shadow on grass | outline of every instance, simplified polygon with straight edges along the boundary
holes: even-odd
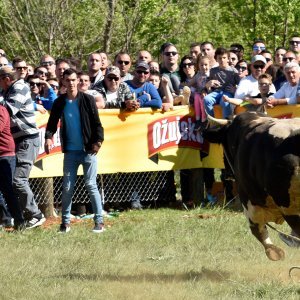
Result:
[[[197,272],[193,271],[185,273],[173,274],[155,274],[145,273],[130,275],[123,275],[101,274],[90,274],[72,273],[55,276],[62,278],[72,280],[85,280],[90,281],[105,280],[110,281],[133,282],[137,281],[166,282],[179,282],[192,281],[209,280],[215,282],[219,282],[227,280],[229,277],[229,273],[206,269],[207,268],[202,268],[201,272]]]

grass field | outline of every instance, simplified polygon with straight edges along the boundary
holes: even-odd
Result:
[[[0,299],[156,299],[300,299],[300,270],[294,270],[292,280],[288,274],[290,267],[300,265],[300,250],[289,248],[280,241],[274,231],[270,233],[275,243],[286,250],[286,260],[278,262],[272,262],[267,259],[261,246],[250,233],[243,214],[219,209],[198,209],[190,211],[183,211],[167,209],[154,210],[130,211],[121,213],[119,217],[107,219],[107,230],[101,234],[91,233],[92,221],[87,221],[73,224],[71,232],[67,234],[57,234],[58,224],[19,233],[9,233],[2,231],[0,237],[2,246],[0,280]],[[288,231],[283,225],[280,229]]]

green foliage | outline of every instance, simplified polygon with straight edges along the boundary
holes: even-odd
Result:
[[[191,211],[182,211],[166,209],[124,212],[115,218],[105,219],[107,230],[101,234],[92,233],[92,220],[71,224],[71,231],[67,234],[58,234],[58,224],[45,228],[38,228],[19,233],[0,232],[2,250],[0,254],[1,263],[0,270],[0,278],[1,284],[0,299],[146,299],[239,299],[299,299],[297,280],[300,273],[293,273],[295,282],[288,278],[288,269],[298,261],[299,249],[285,247],[273,231],[269,234],[277,245],[286,248],[286,261],[272,262],[268,261],[262,247],[251,234],[243,214],[219,209],[198,209]]]
[[[300,20],[300,9],[298,0],[219,0],[212,1],[206,0],[201,1],[193,0],[96,0],[1,0],[1,6],[0,25],[2,30],[1,45],[11,58],[18,54],[25,57],[29,62],[37,62],[42,54],[49,53],[55,57],[74,56],[85,60],[89,53],[96,50],[109,49],[112,56],[121,50],[129,51],[133,56],[139,49],[147,49],[158,58],[160,45],[167,40],[176,44],[182,55],[188,52],[189,44],[196,41],[200,42],[206,40],[212,41],[215,45],[228,47],[232,43],[237,42],[243,44],[250,54],[250,47],[254,38],[260,37],[264,39],[269,49],[273,50],[279,46],[288,46],[289,36],[298,31]]]

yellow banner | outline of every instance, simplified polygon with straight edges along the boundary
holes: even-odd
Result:
[[[177,169],[183,169],[203,167],[222,167],[223,165],[220,145],[209,145],[203,142],[201,135],[193,130],[195,121],[193,112],[186,106],[179,106],[168,112],[154,111],[149,108],[139,109],[138,111],[129,113],[115,109],[99,110],[99,114],[104,130],[104,134],[105,140],[98,154],[98,173],[132,172],[153,171]],[[40,135],[41,145],[38,159],[31,173],[31,177],[43,177],[62,176],[63,162],[63,154],[61,153],[59,131],[54,137],[54,143],[55,147],[49,155],[46,155],[43,148],[45,129],[48,119],[48,114],[44,115],[37,113],[37,123],[40,130]],[[207,155],[210,147],[210,156]],[[200,158],[204,156],[208,156],[203,159]],[[82,173],[81,169],[78,174]]]
[[[100,119],[104,128],[104,132],[105,140],[98,154],[98,173],[134,172],[184,169],[205,167],[216,168],[223,168],[223,155],[221,146],[213,144],[209,145],[204,142],[200,134],[194,132],[194,113],[186,106],[177,106],[170,112],[154,111],[149,108],[140,109],[136,112],[128,113],[115,109],[99,110]],[[46,155],[43,148],[45,128],[48,120],[48,114],[43,115],[37,112],[37,123],[40,129],[40,135],[41,145],[38,159],[31,173],[31,177],[45,177],[62,176],[63,166],[63,157],[60,146],[59,129],[57,133],[54,137],[54,143],[55,147],[52,151],[50,155]],[[300,105],[287,105],[285,106],[279,106],[268,110],[268,114],[274,117],[281,118],[288,118],[300,116]],[[79,169],[79,174],[82,174],[82,169]]]

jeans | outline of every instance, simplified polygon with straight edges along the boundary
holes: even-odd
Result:
[[[16,167],[13,180],[13,185],[14,191],[16,196],[19,201],[21,208],[24,212],[25,219],[29,220],[33,218],[33,217],[40,218],[43,216],[37,205],[35,201],[34,196],[29,184],[29,176],[34,162],[38,154],[39,148],[39,137],[34,138],[23,138],[20,142],[16,142]]]
[[[69,224],[70,222],[71,209],[73,192],[77,176],[77,173],[79,165],[83,166],[84,177],[86,189],[87,189],[89,194],[94,214],[94,219],[95,223],[103,223],[102,210],[102,206],[101,197],[98,189],[96,180],[97,174],[97,156],[95,155],[89,154],[83,151],[70,151],[64,154],[63,179],[62,206],[62,224]]]
[[[0,190],[4,197],[9,211],[12,217],[14,218],[15,224],[20,224],[24,222],[24,218],[18,201],[13,191],[13,177],[15,169],[16,161],[15,156],[2,156],[0,159]],[[2,197],[2,206],[6,209],[4,200]]]
[[[222,98],[224,96],[222,95],[227,95],[229,97],[233,97],[233,94],[230,93],[225,91],[215,91],[210,93],[204,97],[204,102],[205,108],[207,112],[209,115],[214,116],[214,112],[213,107],[214,105],[219,104],[221,105],[223,114],[223,118],[227,118],[231,115],[232,111],[231,110],[231,106],[229,102],[224,102]]]

